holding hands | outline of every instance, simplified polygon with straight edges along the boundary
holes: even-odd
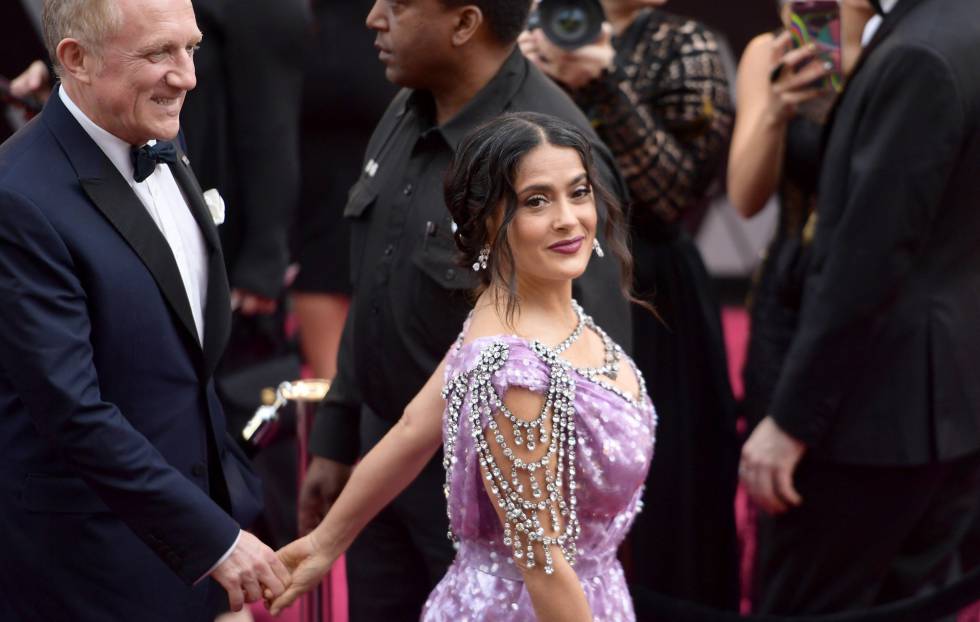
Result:
[[[253,535],[241,530],[239,539],[231,554],[211,572],[210,576],[228,592],[229,604],[232,611],[240,611],[245,603],[252,603],[264,598],[268,599],[281,595],[292,583],[289,571],[272,550]]]
[[[265,595],[268,609],[273,616],[277,615],[303,594],[314,589],[323,579],[330,569],[338,555],[329,553],[318,547],[313,532],[285,546],[277,552],[279,558],[292,575],[292,582],[282,594],[274,595],[268,590]]]
[[[335,553],[331,553],[320,546],[314,531],[324,518],[339,496],[351,475],[352,467],[323,457],[314,456],[310,463],[300,491],[299,508],[299,530],[306,535],[285,546],[276,553],[281,564],[291,576],[291,580],[284,590],[274,591],[269,585],[263,594],[267,607],[272,615],[277,615],[304,594],[316,588],[326,575],[342,550],[337,548]]]

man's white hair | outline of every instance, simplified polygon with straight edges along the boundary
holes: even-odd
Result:
[[[42,27],[46,48],[59,76],[61,68],[57,55],[57,48],[61,41],[67,38],[75,39],[92,52],[99,53],[107,39],[115,33],[122,24],[122,13],[116,0],[44,0],[42,16]]]

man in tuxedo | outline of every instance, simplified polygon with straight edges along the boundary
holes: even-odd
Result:
[[[763,420],[743,448],[741,475],[751,495],[775,516],[763,526],[771,532],[771,546],[760,561],[761,612],[783,614],[813,614],[861,607],[935,590],[952,581],[959,572],[957,550],[980,502],[980,343],[980,78],[974,65],[980,50],[980,14],[975,0],[881,0],[865,31],[866,47],[838,103],[828,139],[819,190],[818,221],[799,327],[776,390],[769,417]]]
[[[193,54],[201,38],[189,0],[46,0],[44,22],[45,40],[62,82],[36,119],[0,147],[0,414],[0,532],[3,536],[0,570],[0,620],[72,620],[211,621],[226,599],[233,610],[262,597],[263,589],[280,592],[290,578],[271,550],[241,528],[259,512],[258,482],[228,437],[211,378],[228,334],[230,299],[215,222],[221,210],[207,203],[178,144],[179,114],[186,92],[195,86]]]

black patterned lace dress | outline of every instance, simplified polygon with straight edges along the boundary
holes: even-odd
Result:
[[[699,23],[647,8],[612,42],[617,51],[616,68],[573,94],[613,153],[630,189],[633,202],[630,215],[637,293],[654,303],[664,323],[641,308],[634,309],[634,357],[647,380],[660,418],[658,447],[647,482],[644,510],[639,514],[624,555],[631,583],[672,596],[732,609],[737,605],[737,550],[733,508],[738,450],[734,411],[718,307],[700,253],[678,220],[686,210],[701,205],[726,153],[733,123],[733,106],[716,36]]]

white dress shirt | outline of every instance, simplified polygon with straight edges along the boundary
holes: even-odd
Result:
[[[866,46],[871,40],[880,27],[884,16],[876,13],[866,24],[862,33],[861,46]],[[880,0],[881,9],[885,15],[891,12],[897,4],[899,0]]]
[[[131,152],[132,146],[97,125],[83,113],[70,98],[64,88],[59,88],[58,92],[65,106],[86,132],[101,149],[131,187],[167,241],[177,265],[190,307],[199,340],[203,345],[204,323],[208,279],[207,266],[207,247],[202,233],[168,165],[159,165],[144,182],[135,182]]]
[[[63,86],[57,91],[67,109],[118,170],[137,196],[165,238],[174,256],[189,302],[199,341],[203,345],[204,319],[208,279],[207,266],[207,249],[203,235],[168,165],[158,165],[152,174],[143,182],[137,183],[134,178],[134,170],[131,153],[132,146],[94,123],[70,98]],[[206,577],[232,554],[241,536],[241,530],[227,552],[197,581]]]

